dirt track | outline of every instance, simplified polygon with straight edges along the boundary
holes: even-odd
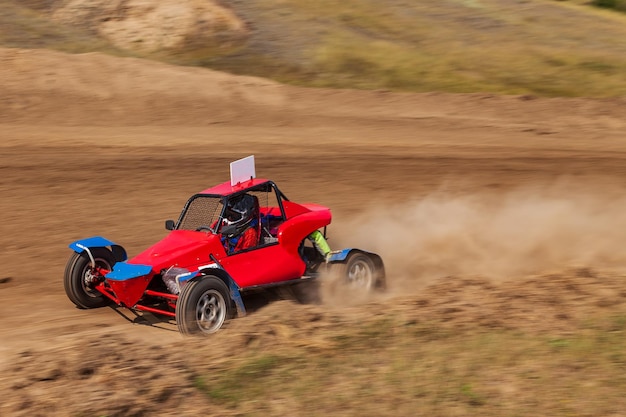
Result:
[[[475,323],[541,331],[567,331],[568,323],[593,310],[623,308],[626,298],[621,265],[626,265],[624,245],[626,216],[621,213],[626,167],[624,100],[548,99],[478,95],[406,95],[377,92],[309,90],[283,86],[268,81],[95,54],[73,56],[45,51],[0,50],[0,210],[3,214],[0,261],[0,366],[14,366],[2,376],[2,415],[32,415],[45,409],[64,415],[52,400],[37,396],[46,377],[63,382],[72,375],[92,375],[78,365],[87,359],[75,357],[77,347],[92,343],[119,345],[117,337],[141,342],[132,361],[155,360],[151,345],[183,342],[171,322],[149,326],[126,310],[77,311],[63,293],[62,276],[71,240],[100,234],[122,244],[132,255],[164,235],[163,220],[176,217],[189,195],[228,178],[228,161],[256,154],[258,175],[274,179],[291,199],[313,201],[333,207],[332,246],[357,246],[379,251],[387,261],[390,291],[374,305],[414,317],[447,314],[454,326]],[[328,308],[341,317],[340,300],[330,297],[327,306],[301,306],[284,302],[259,310],[223,332],[232,339],[276,316],[276,309],[294,310],[293,317]],[[65,357],[67,365],[51,364],[36,352],[44,349]],[[193,414],[205,401],[199,397],[178,411]],[[67,396],[62,384],[47,394]],[[52,375],[34,376],[29,364]],[[363,317],[370,310],[356,308],[348,313]],[[20,389],[35,387],[27,401]],[[547,293],[559,300],[544,302]],[[515,303],[506,301],[522,292]],[[324,324],[315,333],[323,337]],[[306,321],[291,326],[306,328]]]

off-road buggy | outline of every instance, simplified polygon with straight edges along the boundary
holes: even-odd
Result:
[[[113,303],[119,306],[174,318],[181,334],[214,333],[229,319],[247,314],[242,295],[251,291],[276,286],[286,286],[317,278],[331,270],[344,284],[347,291],[367,291],[385,287],[383,260],[376,254],[353,248],[344,249],[322,256],[307,239],[316,230],[326,235],[326,227],[331,221],[331,209],[315,204],[298,204],[289,200],[271,180],[255,178],[254,157],[248,157],[231,164],[231,181],[212,187],[192,196],[185,205],[177,221],[167,220],[165,225],[170,234],[130,260],[123,247],[103,237],[93,237],[76,241],[68,246],[74,251],[65,268],[64,283],[67,296],[79,308],[97,308]],[[233,231],[227,219],[230,203],[245,196],[254,203],[254,219],[248,226],[255,228],[254,241],[250,247],[238,250],[232,245]]]

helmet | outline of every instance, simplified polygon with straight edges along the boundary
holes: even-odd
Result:
[[[255,197],[248,194],[244,194],[230,199],[227,204],[224,216],[229,226],[234,226],[234,230],[229,227],[230,230],[233,230],[233,235],[239,234],[245,229],[246,229],[255,217],[256,211]]]

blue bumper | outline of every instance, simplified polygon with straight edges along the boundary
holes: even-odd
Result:
[[[118,281],[122,281],[131,279],[143,276],[150,274],[152,270],[152,266],[148,265],[134,264],[129,264],[124,262],[120,262],[115,264],[112,271],[105,275],[106,278]]]

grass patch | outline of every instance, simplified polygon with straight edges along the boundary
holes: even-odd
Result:
[[[214,384],[207,386],[205,392],[212,399],[233,406],[244,400],[251,398],[259,398],[264,395],[266,386],[265,381],[269,381],[272,377],[273,371],[278,368],[279,358],[272,355],[264,355],[250,359],[241,365],[225,372],[216,380]]]
[[[626,13],[626,0],[592,0],[591,4],[597,7],[614,10]]]
[[[611,20],[595,14],[592,7],[558,2],[527,1],[524,8],[507,8],[496,0],[484,0],[480,2],[452,0],[413,2],[391,0],[382,7],[381,2],[349,0],[340,3],[324,0],[312,3],[301,0],[281,1],[279,17],[273,17],[278,6],[270,0],[255,0],[244,9],[260,29],[238,56],[256,51],[262,58],[257,65],[248,67],[246,72],[300,85],[341,88],[382,89],[401,91],[493,92],[511,94],[532,94],[544,96],[621,96],[626,94],[626,46],[621,40],[626,37],[626,19]],[[230,56],[219,60],[220,68],[229,70]],[[288,32],[294,41],[285,41]],[[281,41],[269,40],[270,34]]]
[[[335,349],[323,353],[295,347],[282,347],[279,355],[250,350],[245,357],[234,358],[222,366],[221,370],[204,375],[196,386],[214,402],[226,406],[243,415],[281,415],[287,408],[290,414],[305,416],[330,415],[396,416],[461,414],[468,415],[505,416],[530,415],[540,410],[541,414],[556,416],[578,415],[586,416],[615,414],[626,408],[626,399],[622,396],[626,389],[626,341],[624,337],[624,317],[610,317],[593,323],[566,337],[549,337],[509,331],[440,332],[433,337],[434,327],[416,324],[408,326],[391,320],[367,323],[344,329],[336,339]]]

